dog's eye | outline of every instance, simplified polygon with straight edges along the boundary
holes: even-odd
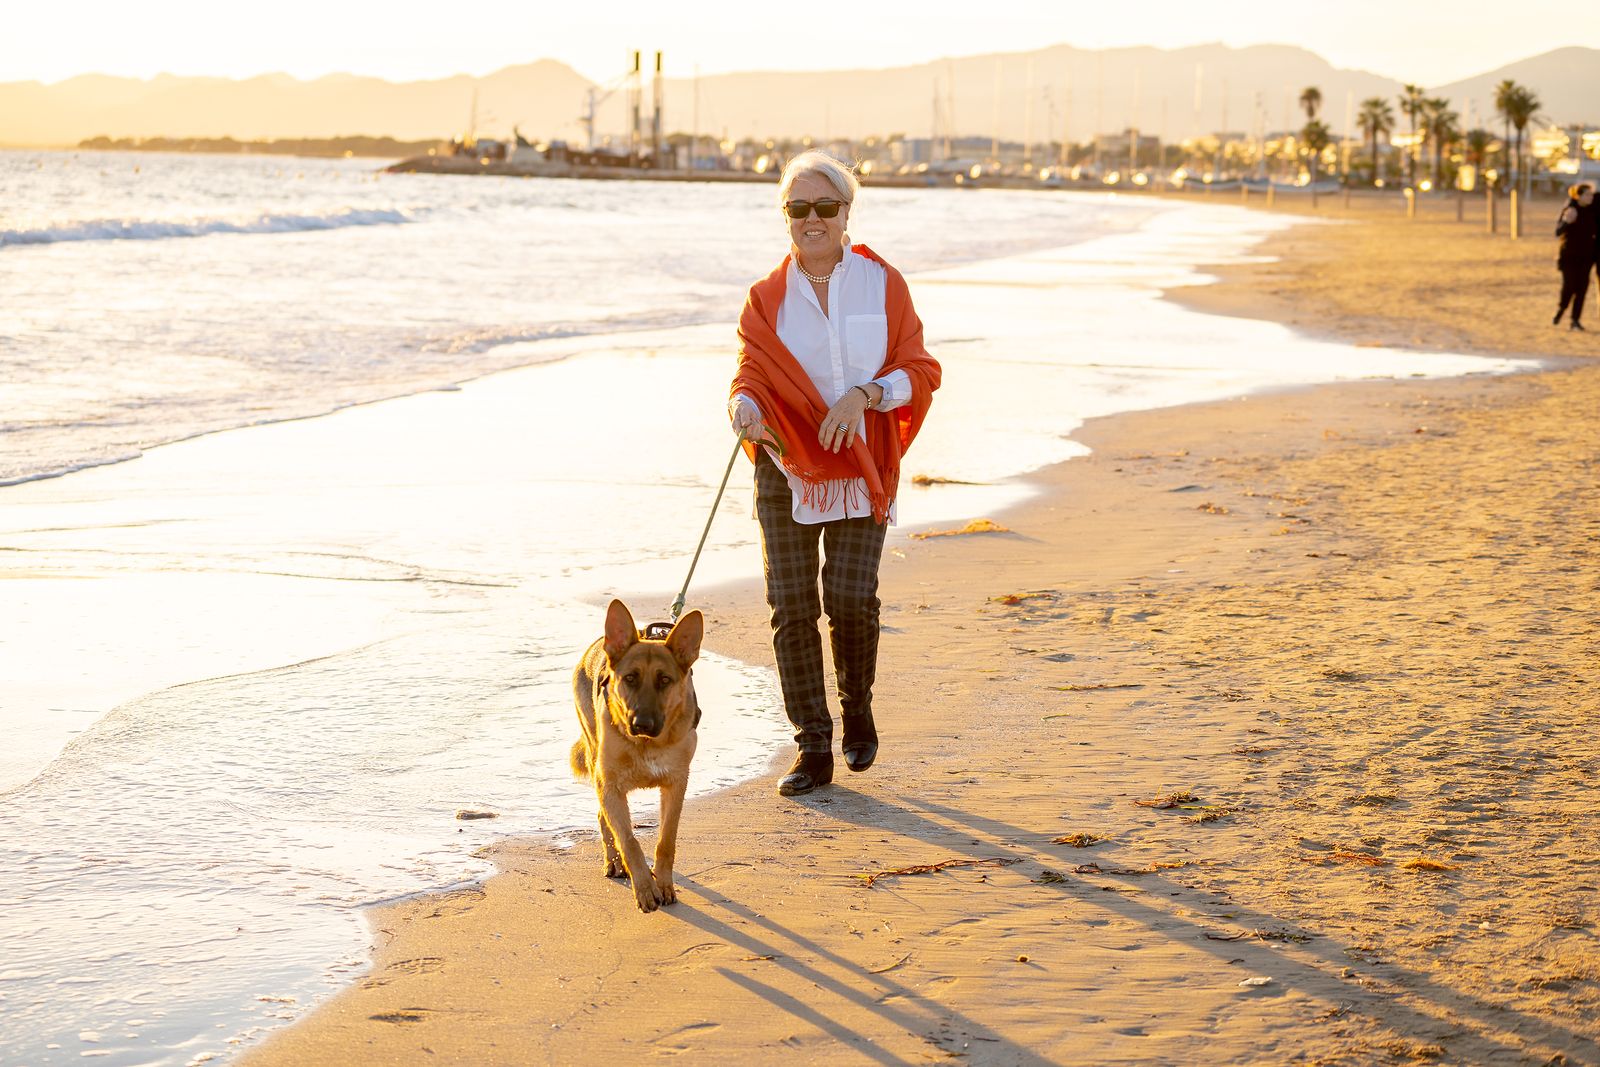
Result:
[[[638,685],[640,680],[639,676],[637,672],[630,672],[624,676],[624,681],[628,686],[633,687]]]
[[[663,690],[671,684],[672,679],[663,673],[657,676],[655,685],[658,690]]]

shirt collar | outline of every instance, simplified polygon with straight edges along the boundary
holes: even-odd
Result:
[[[843,242],[843,257],[841,261],[840,276],[848,272],[851,264],[852,244],[847,235]],[[790,261],[790,272],[793,280],[799,280],[803,277],[800,273],[797,255],[791,254]]]

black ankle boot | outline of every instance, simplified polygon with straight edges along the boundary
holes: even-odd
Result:
[[[878,746],[878,739],[871,710],[857,714],[842,714],[843,731],[842,750],[847,767],[852,772],[863,772],[874,764]]]
[[[833,777],[833,758],[831,752],[802,752],[798,754],[790,770],[779,782],[779,795],[790,796],[803,795],[822,785],[831,784]]]

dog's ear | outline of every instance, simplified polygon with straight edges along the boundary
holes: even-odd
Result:
[[[610,662],[615,665],[639,639],[638,631],[631,613],[620,599],[614,599],[608,607],[604,635],[604,650]]]
[[[666,639],[667,648],[680,668],[686,671],[697,661],[704,634],[704,620],[700,611],[694,609],[678,621]]]

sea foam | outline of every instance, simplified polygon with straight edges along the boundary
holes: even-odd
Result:
[[[327,230],[355,226],[396,225],[417,221],[417,213],[386,209],[349,209],[325,214],[265,214],[242,218],[159,219],[117,218],[85,220],[38,228],[0,230],[0,245],[33,245],[80,241],[153,240],[182,237],[197,237],[215,234],[274,234]]]

